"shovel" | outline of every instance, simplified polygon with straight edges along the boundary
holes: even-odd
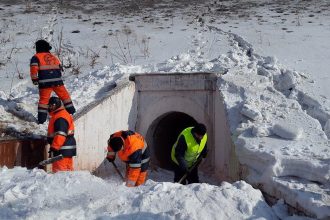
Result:
[[[45,165],[53,163],[59,160],[63,159],[63,158],[62,154],[59,155],[54,157],[44,160],[39,163],[40,166],[45,166]]]
[[[201,162],[203,158],[201,157],[198,158],[198,159],[193,165],[181,178],[181,179],[177,182],[181,184],[182,182],[193,169]]]
[[[116,171],[123,181],[125,181],[125,178],[124,177],[118,168],[114,161],[110,162],[112,163]]]

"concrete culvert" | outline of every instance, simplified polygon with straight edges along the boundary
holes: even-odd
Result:
[[[153,157],[152,163],[162,168],[172,170],[171,161],[171,149],[181,131],[185,128],[191,126],[195,125],[197,123],[195,119],[188,115],[184,113],[180,112],[169,112],[159,117],[155,120],[153,122],[149,128],[147,133],[146,138],[151,150],[152,154],[152,159]]]
[[[208,134],[208,145],[209,152],[207,158],[201,165],[201,170],[216,177],[220,180],[233,181],[239,179],[239,167],[227,122],[225,109],[220,91],[217,82],[220,75],[209,73],[150,73],[146,74],[135,74],[130,76],[130,81],[121,82],[106,94],[101,100],[97,100],[75,114],[75,135],[77,142],[77,156],[75,160],[75,170],[89,170],[100,176],[108,176],[113,175],[113,166],[105,160],[107,140],[110,134],[120,130],[133,130],[138,132],[146,138],[152,154],[151,162],[155,165],[165,169],[171,169],[170,151],[178,135],[185,128],[193,125],[197,122],[205,124]]]

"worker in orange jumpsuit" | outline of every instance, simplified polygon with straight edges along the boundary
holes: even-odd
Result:
[[[31,58],[30,67],[30,74],[32,81],[34,85],[39,85],[39,93],[38,116],[38,123],[43,124],[47,118],[48,102],[52,92],[54,91],[64,104],[64,106],[70,114],[74,114],[76,112],[69,94],[64,85],[62,78],[62,69],[61,64],[58,58],[50,52],[52,48],[47,41],[43,40],[39,40],[35,43],[36,49],[36,54]]]
[[[132,131],[128,130],[126,131],[119,131],[111,135],[108,141],[108,151],[107,158],[109,162],[113,162],[118,154],[119,158],[126,163],[126,186],[131,187],[140,185],[146,182],[147,174],[147,170],[149,166],[150,152],[148,147],[143,137],[139,134]]]
[[[50,145],[50,150],[51,158],[62,154],[63,158],[61,160],[55,161],[52,165],[52,172],[65,171],[73,171],[73,161],[72,157],[76,155],[76,141],[74,137],[74,128],[73,117],[66,110],[63,106],[61,100],[57,97],[51,97],[48,102],[50,118],[48,128],[47,140]]]

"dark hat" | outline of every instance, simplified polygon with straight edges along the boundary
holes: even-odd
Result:
[[[114,152],[115,152],[119,151],[122,147],[124,143],[123,142],[122,138],[120,137],[112,137],[114,138],[110,138],[109,142],[108,140],[108,145],[111,147]]]
[[[48,106],[56,105],[55,106],[57,107],[54,109],[57,109],[61,107],[62,103],[60,99],[61,98],[56,97],[52,97],[49,99]]]
[[[192,129],[192,132],[200,135],[204,135],[205,134],[207,130],[205,125],[200,123],[196,124]]]
[[[36,51],[37,53],[42,52],[49,52],[52,48],[48,42],[44,40],[39,40],[35,43],[36,49]]]

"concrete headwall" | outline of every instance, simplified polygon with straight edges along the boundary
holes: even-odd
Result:
[[[233,182],[239,179],[240,172],[239,167],[240,167],[238,159],[236,155],[234,143],[232,141],[228,123],[227,118],[226,112],[221,92],[218,87],[214,95],[215,108],[214,123],[213,122],[214,130],[214,137],[215,147],[214,152],[215,160],[214,164],[215,170],[215,174],[219,179]]]
[[[102,168],[102,163],[105,158],[106,154],[107,141],[111,134],[119,130],[134,129],[136,121],[136,97],[135,86],[133,82],[127,82],[116,86],[118,87],[113,89],[101,100],[99,100],[83,109],[75,118],[75,135],[77,142],[77,157],[75,157],[75,170],[87,170],[94,171]]]
[[[151,162],[164,168],[171,169],[170,151],[179,133],[185,128],[199,122],[205,124],[208,130],[208,143],[209,153],[207,159],[202,165],[204,169],[211,172],[221,180],[234,181],[238,179],[239,166],[235,154],[235,150],[231,140],[229,128],[227,124],[226,115],[222,97],[217,85],[218,75],[207,73],[195,73],[189,74],[174,73],[170,74],[137,74],[130,77],[133,82],[125,82],[113,89],[101,100],[96,101],[88,106],[75,117],[75,136],[77,140],[78,149],[75,161],[75,169],[93,171],[99,175],[106,175],[112,167],[105,161],[107,141],[111,133],[121,130],[130,129],[141,133],[146,139],[152,153]]]
[[[154,139],[158,137],[155,133],[156,129],[162,118],[166,118],[170,114],[183,113],[191,117],[196,121],[205,124],[208,130],[208,145],[209,151],[208,158],[204,164],[204,168],[208,168],[221,180],[233,181],[238,179],[238,162],[236,158],[234,146],[232,143],[229,129],[226,118],[225,110],[220,91],[217,87],[218,75],[207,73],[193,73],[191,74],[174,73],[170,74],[140,74],[133,76],[138,92],[138,96],[137,100],[138,106],[136,130],[145,136],[150,147],[154,149],[159,147],[168,148],[160,153],[168,155],[170,150],[175,141],[175,139],[170,143],[160,146],[160,142],[155,143]],[[180,125],[172,121],[171,128],[161,130],[170,136],[171,130]],[[168,140],[164,139],[164,142]]]

